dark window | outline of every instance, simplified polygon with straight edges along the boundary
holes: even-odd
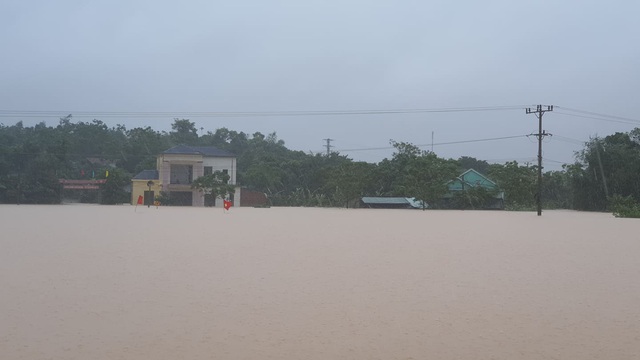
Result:
[[[170,184],[190,184],[192,181],[192,165],[171,164],[170,167]]]

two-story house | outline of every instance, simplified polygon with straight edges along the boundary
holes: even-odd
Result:
[[[205,147],[195,146],[178,145],[167,150],[158,155],[156,163],[157,170],[144,170],[132,179],[132,204],[136,203],[139,196],[143,196],[145,204],[152,204],[153,200],[161,191],[168,195],[171,200],[172,205],[205,206],[205,197],[203,193],[191,188],[192,181],[201,176],[211,174],[216,171],[220,171],[226,173],[230,176],[229,183],[235,186],[237,165],[235,155],[227,151],[210,146]],[[236,187],[236,192],[233,197],[234,206],[240,206],[239,187]],[[223,205],[221,200],[211,199],[212,203],[206,204],[219,207]]]

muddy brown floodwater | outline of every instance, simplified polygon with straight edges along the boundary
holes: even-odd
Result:
[[[541,218],[530,212],[470,211],[355,210],[299,208],[235,208],[229,213],[209,208],[154,208],[121,206],[63,205],[59,206],[0,205],[0,359],[347,359],[640,359],[640,220],[615,218],[609,214],[547,210]]]

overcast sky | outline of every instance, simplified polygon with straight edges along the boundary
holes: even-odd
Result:
[[[322,152],[325,138],[332,138],[335,148],[354,159],[375,162],[391,156],[392,150],[343,150],[388,147],[390,139],[420,144],[441,143],[523,135],[537,132],[537,118],[523,110],[527,105],[550,104],[560,107],[544,115],[544,129],[554,135],[545,142],[545,169],[558,169],[561,162],[572,162],[574,151],[583,148],[576,140],[640,128],[640,68],[640,1],[470,1],[334,0],[129,1],[4,1],[0,4],[0,110],[6,111],[0,121],[9,126],[22,119],[27,126],[42,121],[54,127],[61,116],[76,112],[164,112],[159,117],[74,115],[74,120],[89,121],[96,117],[110,125],[145,126],[168,131],[174,118],[195,112],[234,112],[426,109],[519,106],[513,110],[336,116],[238,117],[189,117],[207,132],[224,126],[235,131],[277,133],[290,149]],[[494,162],[512,160],[536,162],[537,146],[534,138],[521,138],[434,146],[435,153],[444,157],[472,156]],[[566,114],[583,115],[566,109],[577,109],[632,119],[575,117]],[[43,117],[7,116],[7,111],[53,111]]]

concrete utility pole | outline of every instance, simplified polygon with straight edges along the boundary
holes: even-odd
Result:
[[[331,144],[331,141],[334,141],[334,139],[328,138],[324,139],[322,139],[326,141],[326,146],[325,144],[327,151],[327,156],[331,155],[330,154],[330,150],[332,146],[333,147]]]
[[[603,183],[605,194],[607,201],[609,198],[609,194],[605,175],[599,149],[600,145],[599,139],[596,136],[595,141],[595,148],[598,162],[600,171],[601,173],[601,178]]]
[[[545,110],[543,110],[543,105],[537,105],[536,111],[532,111],[530,107],[526,109],[526,114],[535,113],[539,120],[539,132],[536,134],[532,134],[538,138],[538,170],[537,193],[536,197],[537,209],[537,215],[541,217],[542,211],[542,205],[541,201],[542,193],[542,141],[545,136],[549,136],[553,135],[545,132],[542,128],[542,118],[544,113],[548,111],[550,112],[553,111],[553,105],[547,105]]]
[[[431,152],[434,153],[434,131],[432,131],[431,138]]]

